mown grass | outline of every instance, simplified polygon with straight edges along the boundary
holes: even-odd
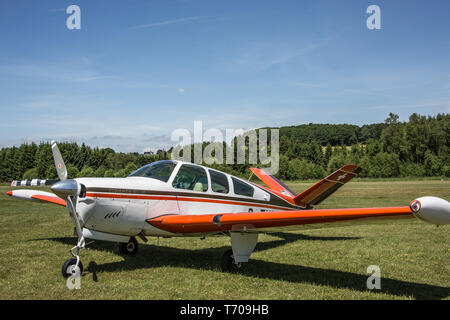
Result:
[[[436,227],[415,219],[387,220],[371,224],[352,223],[328,225],[320,229],[306,229],[300,231],[260,235],[257,249],[241,274],[221,273],[219,265],[221,254],[231,246],[228,237],[155,239],[151,237],[146,245],[140,240],[139,254],[132,257],[120,257],[115,243],[97,242],[81,253],[85,270],[82,277],[80,290],[69,290],[61,274],[62,263],[70,257],[68,250],[76,244],[71,221],[65,208],[53,205],[25,202],[5,196],[9,188],[3,185],[0,189],[0,299],[448,299],[450,290],[449,263],[450,236],[447,227]],[[421,181],[396,181],[358,181],[349,183],[321,204],[319,208],[332,208],[406,205],[414,198],[426,195],[434,195],[449,199],[450,181],[429,180]],[[381,290],[368,290],[365,285],[369,275],[365,272],[370,264],[381,268]],[[288,185],[299,193],[313,183],[296,182]]]

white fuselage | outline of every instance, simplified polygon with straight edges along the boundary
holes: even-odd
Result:
[[[274,201],[274,195],[252,184],[254,191],[253,197],[238,195],[234,192],[231,175],[225,174],[228,180],[230,188],[228,194],[212,192],[210,177],[208,173],[208,190],[204,192],[174,188],[172,182],[183,162],[178,162],[168,181],[164,182],[156,179],[143,177],[111,178],[80,178],[75,180],[86,187],[86,195],[77,199],[77,210],[85,228],[102,232],[121,235],[134,236],[140,234],[147,236],[175,236],[177,235],[156,228],[145,221],[162,215],[174,214],[178,215],[183,214],[194,215],[223,213],[256,212],[293,209],[291,204],[278,198]]]

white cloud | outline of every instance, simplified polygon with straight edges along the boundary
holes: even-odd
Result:
[[[368,109],[381,109],[392,110],[400,108],[406,108],[410,109],[417,108],[432,108],[441,107],[446,108],[444,107],[450,108],[450,101],[431,101],[427,102],[419,103],[414,102],[410,103],[402,104],[380,105],[374,106]]]
[[[242,49],[238,57],[234,60],[233,65],[229,66],[233,70],[237,68],[237,70],[242,70],[242,68],[258,72],[263,71],[271,67],[276,66],[284,65],[305,55],[313,53],[316,50],[326,45],[330,42],[330,38],[325,38],[318,41],[300,46],[293,45],[291,42],[262,41],[251,43]]]
[[[205,17],[197,16],[191,16],[193,17],[188,17],[177,19],[163,21],[147,24],[145,24],[133,26],[129,28],[130,30],[135,29],[139,29],[156,27],[166,25],[176,24],[179,23],[191,21],[195,21],[203,18]]]
[[[13,76],[27,78],[34,78],[42,80],[62,81],[81,82],[109,79],[114,78],[113,76],[103,74],[97,71],[91,62],[84,57],[77,60],[69,60],[57,62],[31,62],[15,64],[0,65],[0,71],[1,73]]]

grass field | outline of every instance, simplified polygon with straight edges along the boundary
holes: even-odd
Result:
[[[82,277],[80,290],[69,290],[61,273],[62,263],[70,257],[68,250],[76,244],[72,223],[65,208],[53,205],[25,202],[6,196],[9,187],[1,186],[0,194],[0,299],[448,299],[450,291],[450,239],[448,227],[436,227],[416,219],[386,220],[372,224],[337,224],[324,228],[266,235],[260,235],[256,250],[241,274],[221,273],[219,261],[224,251],[230,248],[229,237],[156,239],[151,237],[146,245],[141,240],[138,254],[133,257],[121,257],[115,243],[96,242],[80,253],[85,269]],[[333,208],[408,205],[412,199],[426,195],[434,195],[450,200],[450,181],[429,180],[421,181],[360,181],[349,183],[321,204],[319,208]],[[378,265],[381,270],[381,290],[368,290],[365,285],[369,275],[366,271],[369,265]],[[290,187],[299,193],[312,183],[290,183]]]

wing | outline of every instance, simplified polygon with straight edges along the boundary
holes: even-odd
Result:
[[[342,186],[356,176],[362,169],[356,165],[345,165],[327,177],[323,179],[311,187],[295,197],[294,200],[295,203],[300,206],[305,206],[314,205],[318,204],[336,191]]]
[[[47,202],[57,204],[62,206],[66,206],[66,202],[62,199],[56,196],[55,194],[48,192],[36,190],[29,190],[22,189],[20,190],[14,190],[7,192],[8,195],[17,198],[24,200],[39,202]]]
[[[146,220],[148,223],[155,227],[172,233],[189,234],[216,233],[227,231],[235,231],[262,232],[278,230],[281,227],[287,227],[335,222],[364,219],[373,219],[390,217],[413,216],[409,207],[382,207],[380,208],[362,208],[340,209],[303,210],[293,211],[260,212],[252,213],[231,213],[199,215],[165,215]]]

